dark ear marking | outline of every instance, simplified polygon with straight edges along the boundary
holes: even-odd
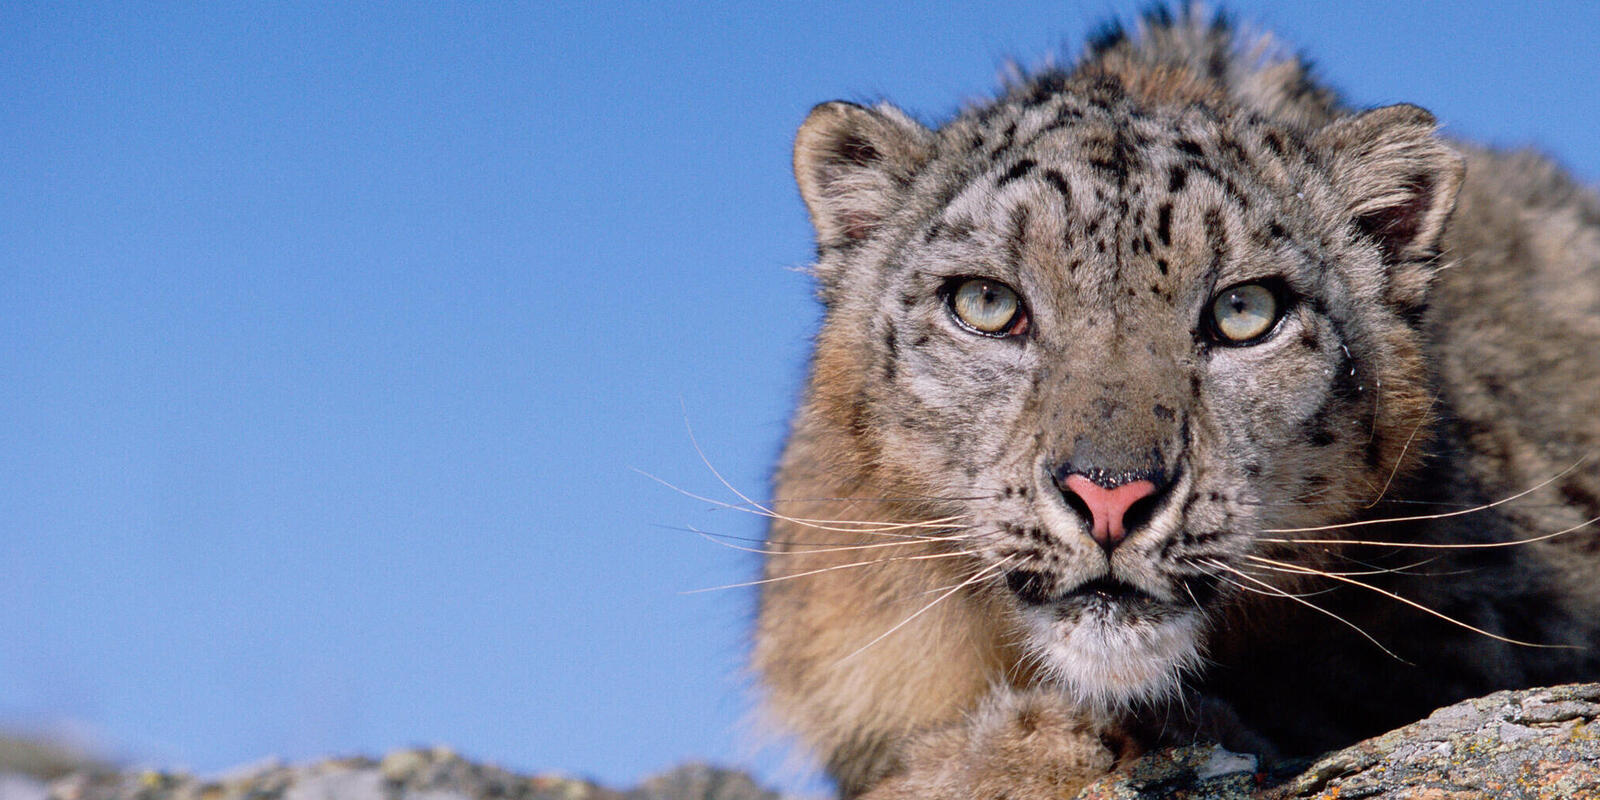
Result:
[[[1315,135],[1314,148],[1325,160],[1337,191],[1343,195],[1354,230],[1375,244],[1388,269],[1385,296],[1397,310],[1416,316],[1416,309],[1424,308],[1441,240],[1464,175],[1464,160],[1436,135],[1436,121],[1429,112],[1408,104],[1381,108],[1335,122]]]
[[[794,154],[795,177],[816,230],[819,248],[826,249],[851,245],[869,237],[893,208],[897,197],[929,155],[933,134],[902,112],[886,104],[870,109],[847,102],[831,102],[814,107],[797,133]]]
[[[1407,257],[1406,246],[1416,242],[1424,236],[1423,223],[1434,197],[1432,176],[1420,174],[1401,182],[1399,189],[1404,198],[1393,205],[1379,208],[1356,218],[1357,227],[1378,244],[1388,262],[1393,263]]]
[[[880,155],[870,142],[853,134],[848,134],[839,140],[835,146],[838,159],[857,167],[866,167],[879,160]]]
[[[1465,171],[1462,158],[1436,136],[1435,117],[1420,107],[1403,104],[1381,108],[1335,122],[1317,134],[1316,145],[1325,155],[1337,189],[1343,194],[1356,228],[1376,242],[1390,263],[1428,258],[1434,255]]]

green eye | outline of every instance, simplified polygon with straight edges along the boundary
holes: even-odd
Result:
[[[974,278],[961,281],[947,294],[947,303],[951,311],[962,325],[978,333],[993,336],[1008,336],[1020,334],[1026,329],[1027,318],[1018,295],[1008,286],[990,279]]]
[[[1216,339],[1226,344],[1241,345],[1253,343],[1271,331],[1281,316],[1282,310],[1278,293],[1260,283],[1244,283],[1227,288],[1217,295],[1210,305],[1210,326]]]

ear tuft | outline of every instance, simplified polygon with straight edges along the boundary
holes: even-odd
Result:
[[[1436,119],[1427,111],[1415,106],[1402,104],[1381,108],[1335,122],[1317,134],[1316,143],[1328,155],[1335,184],[1344,195],[1355,226],[1377,244],[1389,264],[1425,260],[1437,254],[1438,245],[1464,175],[1463,159],[1436,136]]]
[[[865,239],[892,212],[900,192],[931,153],[932,133],[897,109],[885,104],[872,109],[845,102],[829,102],[813,108],[796,136],[794,155],[795,176],[823,249],[847,245]]]

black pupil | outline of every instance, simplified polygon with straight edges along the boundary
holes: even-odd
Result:
[[[1234,292],[1230,294],[1228,302],[1230,306],[1235,313],[1243,313],[1249,305],[1240,292]]]

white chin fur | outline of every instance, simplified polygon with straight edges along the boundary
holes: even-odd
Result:
[[[1184,613],[1153,622],[1118,619],[1119,614],[1091,610],[1070,621],[1060,619],[1049,609],[1032,609],[1027,614],[1030,647],[1049,679],[1069,691],[1078,704],[1100,715],[1111,715],[1137,704],[1155,702],[1177,692],[1183,673],[1198,666],[1200,625],[1194,613]]]

